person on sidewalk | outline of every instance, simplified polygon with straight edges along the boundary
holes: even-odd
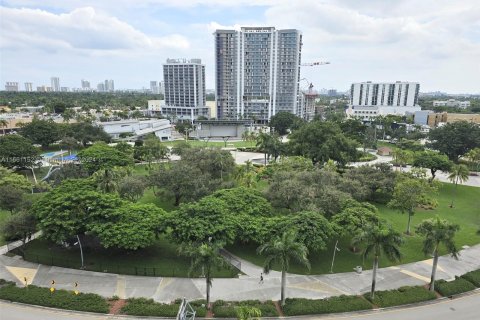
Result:
[[[259,284],[263,284],[264,282],[263,273],[260,274],[260,279]]]

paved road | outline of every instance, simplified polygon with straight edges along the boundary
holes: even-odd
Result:
[[[471,320],[478,319],[478,304],[480,304],[480,292],[464,297],[452,300],[446,300],[427,305],[400,309],[383,310],[375,311],[363,314],[350,314],[310,317],[304,317],[298,318],[303,320],[328,319],[347,319],[370,320],[419,320],[417,319],[428,320],[432,319],[439,320],[450,320],[453,318],[456,320]],[[90,320],[123,319],[149,319],[147,318],[120,317],[109,315],[96,315],[76,313],[66,311],[38,308],[38,307],[13,304],[1,301],[0,306],[1,313],[0,320],[56,320],[77,319]]]

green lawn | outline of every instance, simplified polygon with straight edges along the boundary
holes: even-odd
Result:
[[[134,251],[130,251],[110,249],[94,249],[84,248],[84,258],[86,269],[93,271],[136,275],[182,277],[188,277],[189,273],[190,259],[178,254],[178,246],[168,241],[163,235],[150,247]],[[27,244],[25,250],[25,259],[29,261],[50,265],[62,266],[72,268],[79,268],[81,265],[79,246],[75,246],[68,248],[64,248],[42,239],[37,239]],[[223,269],[214,273],[215,277],[234,277],[240,272],[236,269]],[[200,274],[190,275],[197,278]]]
[[[433,210],[417,210],[412,221],[412,228],[424,219],[431,218],[437,214],[441,217],[459,224],[461,228],[456,237],[457,248],[467,245],[472,245],[480,243],[480,235],[475,234],[480,225],[480,212],[478,206],[480,195],[480,188],[464,186],[459,186],[454,208],[449,207],[454,186],[443,182],[437,196],[439,206]],[[361,253],[352,253],[349,239],[341,239],[339,243],[340,252],[336,253],[334,272],[351,272],[355,266],[362,265],[366,269],[371,269],[372,261],[368,260],[363,263]],[[320,274],[330,272],[334,243],[333,238],[326,251],[318,252],[311,252],[310,256],[311,268],[310,272],[304,267],[292,262],[289,272],[304,274]],[[403,260],[397,263],[392,263],[382,258],[379,266],[384,267],[427,259],[423,254],[421,250],[423,239],[419,236],[413,235],[404,237],[406,241],[402,248]],[[263,257],[257,255],[255,250],[258,245],[252,244],[238,244],[226,248],[231,252],[258,265],[262,265],[264,261]],[[408,216],[381,205],[377,205],[381,216],[386,219],[400,232],[405,232]]]

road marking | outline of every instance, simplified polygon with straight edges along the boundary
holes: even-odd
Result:
[[[422,263],[424,263],[430,266],[433,266],[433,259],[430,259],[422,261]],[[443,272],[445,272],[445,270],[439,265],[441,264],[437,264],[437,269]]]
[[[424,281],[424,282],[428,283],[430,282],[430,278],[426,277],[410,271],[406,270],[401,270],[400,272],[407,275],[420,280]]]
[[[117,276],[117,284],[115,294],[117,296],[121,299],[125,299],[126,297],[126,280],[124,276]]]
[[[38,269],[28,268],[19,267],[5,266],[6,269],[22,283],[25,284],[25,282],[24,278],[26,277],[27,279],[27,283],[30,284],[32,283],[36,275]]]

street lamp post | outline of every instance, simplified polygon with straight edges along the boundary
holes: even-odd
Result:
[[[341,250],[337,247],[338,243],[338,239],[335,244],[333,255],[332,262],[331,266],[330,273],[333,273],[333,269],[336,253],[338,251],[339,251]]]
[[[78,243],[79,245],[81,257],[81,269],[84,269],[84,264],[83,251],[80,239],[77,233],[77,235],[76,235],[78,242],[74,244],[76,245]]]

